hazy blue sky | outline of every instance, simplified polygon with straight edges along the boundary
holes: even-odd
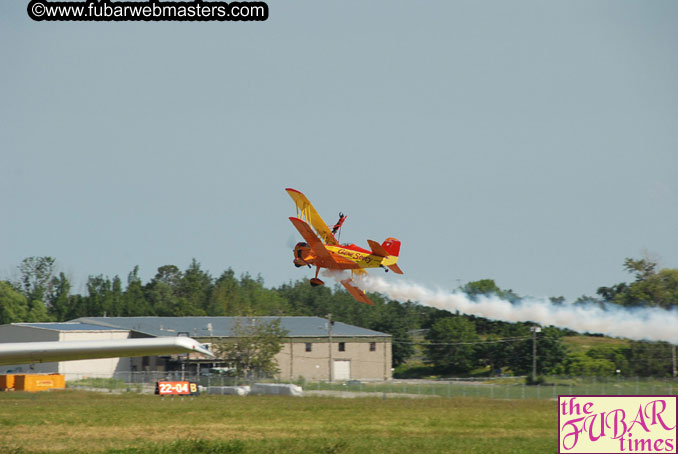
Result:
[[[145,281],[163,264],[185,268],[194,257],[215,276],[230,266],[238,273],[260,273],[268,286],[311,276],[311,270],[293,268],[290,247],[300,239],[287,217],[296,213],[284,187],[304,191],[329,224],[341,209],[349,216],[340,239],[366,246],[366,240],[397,236],[403,242],[400,264],[406,275],[387,277],[447,288],[486,277],[525,296],[594,295],[597,287],[633,279],[622,270],[623,259],[649,252],[664,266],[678,268],[678,1],[340,1],[271,1],[268,21],[245,23],[34,23],[26,14],[26,0],[0,2],[0,187],[3,197],[0,227],[0,277],[11,277],[23,257],[50,254],[75,281],[75,291],[83,292],[88,273],[124,277],[138,264]]]

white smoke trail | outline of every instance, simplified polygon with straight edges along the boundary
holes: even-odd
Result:
[[[329,278],[333,278],[337,282],[353,277],[349,271],[341,270],[322,269],[320,274],[324,277]]]
[[[412,283],[391,283],[382,278],[369,276],[363,278],[358,282],[363,289],[384,294],[391,299],[403,302],[411,301],[452,312],[458,311],[465,314],[509,322],[534,322],[544,326],[551,325],[584,333],[596,333],[614,337],[621,337],[636,340],[664,341],[678,345],[678,311],[655,308],[613,308],[603,309],[596,305],[576,305],[570,304],[554,305],[547,299],[524,299],[519,303],[512,303],[495,296],[481,296],[475,301],[462,292],[433,291]]]

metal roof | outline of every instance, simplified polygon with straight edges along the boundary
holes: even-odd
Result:
[[[124,328],[101,326],[103,325],[82,323],[78,322],[44,322],[42,323],[14,323],[14,325],[31,327],[35,328],[59,331],[129,331]]]
[[[280,320],[281,327],[288,332],[288,337],[328,337],[327,319],[316,317],[274,317],[269,317],[84,317],[70,321],[103,327],[131,330],[155,336],[174,336],[182,334],[192,337],[232,337],[237,321],[242,324],[260,321],[269,322]],[[387,334],[339,322],[335,322],[332,328],[332,335],[339,337],[391,337]]]

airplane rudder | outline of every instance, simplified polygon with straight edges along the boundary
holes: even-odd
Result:
[[[382,243],[382,247],[391,255],[396,257],[399,255],[401,244],[401,242],[395,238],[389,237]]]

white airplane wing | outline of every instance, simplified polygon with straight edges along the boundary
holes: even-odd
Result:
[[[15,343],[0,343],[0,365],[23,364],[117,357],[148,356],[189,353],[193,352],[202,354],[210,358],[215,357],[197,341],[188,337],[159,337],[151,338],[108,340],[78,341],[25,342]]]

